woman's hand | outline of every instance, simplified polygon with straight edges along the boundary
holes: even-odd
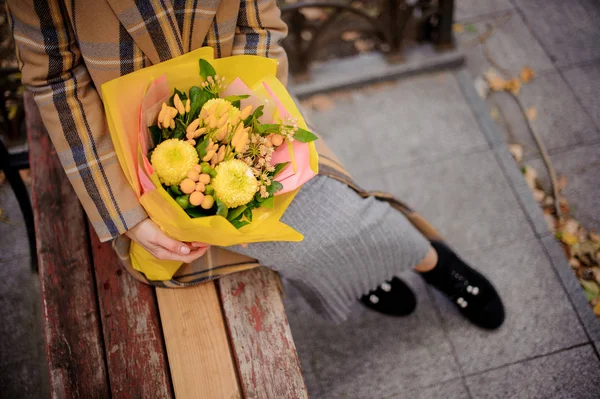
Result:
[[[131,239],[143,247],[158,259],[163,260],[172,260],[190,263],[204,255],[210,246],[199,242],[193,242],[189,245],[173,239],[164,234],[156,224],[149,218],[147,218],[125,233]]]

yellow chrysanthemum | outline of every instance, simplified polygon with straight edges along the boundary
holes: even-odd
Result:
[[[216,169],[216,177],[212,179],[211,183],[218,198],[229,208],[234,208],[246,204],[252,200],[257,190],[258,183],[249,166],[241,160],[235,159],[223,162],[217,165]]]
[[[218,120],[225,114],[227,113],[229,121],[237,122],[239,120],[240,110],[232,105],[232,103],[228,101],[223,99],[218,98],[216,99],[212,99],[206,102],[203,106],[201,110],[200,116],[204,119],[208,119],[209,115],[215,115],[215,118]]]
[[[159,144],[154,150],[151,157],[151,163],[161,182],[169,186],[178,185],[186,178],[188,173],[193,166],[198,164],[199,160],[198,154],[193,146],[188,143],[178,139],[169,139]]]

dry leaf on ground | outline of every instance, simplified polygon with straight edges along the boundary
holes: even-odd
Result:
[[[506,83],[505,88],[506,90],[511,92],[515,96],[519,94],[521,86],[521,82],[518,78],[514,78],[512,79]]]
[[[508,82],[497,73],[495,69],[489,69],[484,75],[492,90],[495,91],[501,91],[505,90]]]
[[[546,196],[545,192],[543,190],[535,189],[533,192],[533,196],[536,202],[538,203],[542,203],[542,202]]]
[[[494,121],[498,122],[500,118],[500,116],[499,111],[497,107],[492,107],[490,110],[490,116]]]
[[[525,67],[523,67],[520,73],[520,77],[522,82],[524,83],[528,83],[534,79],[535,75],[535,71],[526,65]]]
[[[309,7],[311,8],[302,8],[298,11],[301,13],[308,19],[311,20],[322,20],[326,18],[326,12],[322,9]]]
[[[454,33],[461,33],[465,31],[464,25],[457,23],[456,23],[452,25],[452,29]]]
[[[523,146],[519,144],[509,144],[508,147],[509,151],[512,155],[516,162],[519,163],[522,161],[524,153]]]
[[[321,95],[316,95],[310,98],[309,103],[311,108],[312,108],[316,111],[325,111],[333,109],[335,106],[333,102],[330,97],[326,95],[320,94]]]
[[[567,186],[568,180],[566,175],[559,175],[556,181],[557,183],[557,188],[559,192],[562,192]]]
[[[477,92],[480,97],[484,99],[488,96],[490,90],[490,86],[486,80],[481,76],[477,76],[474,81],[474,85]]]
[[[534,107],[528,107],[526,111],[526,115],[528,120],[532,121],[536,120],[538,115],[537,113],[537,109]]]
[[[537,185],[536,183],[537,175],[537,171],[532,167],[528,165],[524,167],[524,177],[531,190],[535,190]]]
[[[373,40],[367,39],[358,39],[354,41],[354,46],[359,52],[363,52],[372,50],[375,44]]]
[[[342,34],[342,39],[345,41],[353,41],[360,38],[360,33],[356,31],[347,31]]]

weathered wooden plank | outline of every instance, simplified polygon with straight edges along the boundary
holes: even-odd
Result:
[[[230,349],[217,292],[213,282],[208,282],[193,287],[177,289],[157,288],[156,290],[175,395],[179,398],[241,398],[241,393],[237,379],[235,364]]]
[[[264,267],[254,269],[225,276],[219,280],[220,293],[225,317],[235,358],[237,363],[240,382],[245,398],[309,398],[301,370],[295,346],[279,290],[279,279],[276,273]]]
[[[94,266],[107,361],[111,392],[113,397],[124,398],[172,398],[173,396],[163,338],[154,288],[137,281],[121,267],[118,258],[109,243],[101,243],[90,225],[90,233]]]
[[[87,222],[77,198],[58,160],[54,149],[44,128],[37,108],[31,95],[26,93],[25,104],[32,182],[32,192],[44,318],[44,328],[49,366],[51,396],[55,398],[70,398],[77,397],[88,398],[109,397],[109,391],[102,338],[88,242]]]

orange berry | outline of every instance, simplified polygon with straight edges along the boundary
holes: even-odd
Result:
[[[198,206],[202,204],[205,198],[204,194],[200,193],[202,192],[195,191],[194,192],[190,194],[189,199],[190,204],[194,206]]]
[[[209,174],[201,174],[198,181],[204,184],[209,184],[211,179]]]
[[[181,182],[180,186],[180,190],[185,194],[190,194],[195,191],[196,184],[192,179],[186,178]]]
[[[214,203],[214,198],[210,195],[205,195],[203,200],[201,204],[201,207],[204,209],[211,209]]]
[[[197,182],[199,179],[200,174],[194,170],[195,168],[191,170],[190,170],[187,175],[189,179],[194,180],[192,181]]]

